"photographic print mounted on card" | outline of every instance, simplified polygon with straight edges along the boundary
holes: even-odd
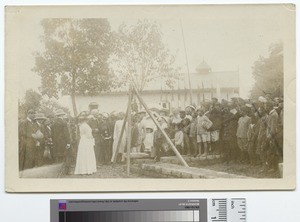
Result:
[[[295,21],[295,6],[291,4],[263,5],[230,5],[82,6],[6,6],[5,53],[5,74],[6,188],[6,192],[159,191],[198,190],[270,190],[295,188],[295,112],[296,108]]]

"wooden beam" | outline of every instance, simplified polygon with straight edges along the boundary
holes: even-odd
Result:
[[[118,141],[117,147],[113,157],[113,163],[116,163],[117,157],[120,147],[123,136],[125,129],[126,124],[129,110],[129,106],[131,105],[131,101],[129,99],[127,109],[123,124],[122,126],[120,135]]]
[[[146,111],[149,115],[157,127],[162,133],[171,147],[174,152],[180,161],[184,166],[189,167],[188,165],[176,148],[169,137],[166,133],[162,128],[156,119],[153,115],[151,111],[149,109],[147,105],[139,94],[139,93],[134,85],[133,88],[133,90],[135,94],[139,100],[140,102],[144,107]]]
[[[127,112],[127,121],[128,125],[127,134],[127,176],[131,175],[130,174],[130,161],[131,145],[131,126],[132,128],[131,119],[131,109],[132,93],[132,87],[130,84],[129,91],[129,102]]]

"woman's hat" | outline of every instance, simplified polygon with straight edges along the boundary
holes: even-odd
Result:
[[[188,105],[184,108],[190,108],[194,110],[196,109],[195,106],[191,105]]]
[[[65,115],[65,112],[61,109],[60,109],[55,112],[55,116],[58,116]]]
[[[265,97],[261,96],[259,96],[258,100],[263,103],[266,103],[267,101],[267,99]]]
[[[34,119],[37,120],[43,120],[47,119],[43,113],[38,113],[36,114]]]
[[[79,114],[77,117],[79,119],[85,119],[89,116],[87,111],[83,111],[80,113]]]

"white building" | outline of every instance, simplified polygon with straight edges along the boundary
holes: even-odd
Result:
[[[197,68],[195,73],[190,73],[192,99],[192,103],[196,105],[200,104],[203,100],[208,102],[213,96],[220,100],[223,99],[229,100],[233,97],[239,95],[239,70],[231,71],[213,72],[210,66],[203,60]],[[170,108],[184,108],[185,106],[190,104],[190,94],[188,78],[188,73],[182,75],[183,77],[174,84],[173,89],[168,87],[158,79],[147,85],[141,94],[144,100],[148,105],[150,107],[159,104],[170,106]],[[77,96],[76,98],[77,108],[79,112],[87,110],[90,102],[98,102],[100,112],[106,112],[110,113],[114,111],[119,112],[125,112],[128,101],[128,92],[124,88],[116,91],[103,93],[97,96],[89,97],[91,96]],[[70,99],[69,100],[68,107],[72,110]]]

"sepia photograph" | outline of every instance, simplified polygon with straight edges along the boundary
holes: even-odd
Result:
[[[110,6],[6,6],[5,49],[5,72],[6,192],[136,191],[171,190],[234,190],[295,189],[295,155],[296,151],[295,116],[296,105],[295,24],[295,6],[291,4],[283,5],[266,5]]]

